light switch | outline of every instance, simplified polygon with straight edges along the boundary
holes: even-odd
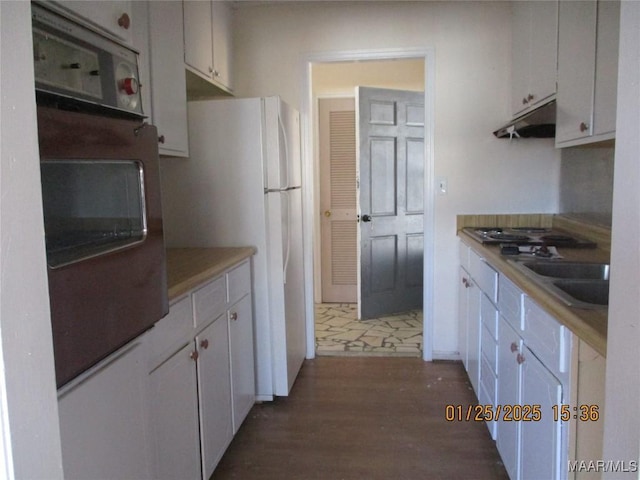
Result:
[[[445,177],[439,177],[436,179],[437,185],[437,191],[438,195],[446,195],[448,191],[448,185],[447,178]]]

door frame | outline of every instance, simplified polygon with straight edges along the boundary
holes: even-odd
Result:
[[[368,60],[386,60],[419,58],[424,60],[425,70],[425,101],[424,156],[425,160],[424,177],[425,188],[424,215],[424,256],[423,303],[423,360],[429,361],[433,360],[434,270],[435,198],[434,151],[435,77],[435,50],[432,46],[426,48],[340,51],[304,54],[301,63],[301,143],[303,184],[307,186],[303,191],[305,293],[307,348],[307,359],[315,358],[314,292],[315,270],[314,254],[317,240],[316,235],[319,230],[319,219],[317,215],[319,200],[318,182],[319,174],[319,166],[316,160],[317,136],[314,126],[315,107],[312,90],[312,65],[318,63],[349,62]]]

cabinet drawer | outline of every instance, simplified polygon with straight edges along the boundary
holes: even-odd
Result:
[[[194,318],[194,327],[199,328],[205,326],[226,311],[226,291],[225,276],[213,280],[194,292],[192,298],[193,298]]]
[[[518,331],[523,331],[522,308],[522,303],[524,295],[514,284],[503,275],[499,275],[499,296],[498,305],[500,313],[509,323],[512,327]]]
[[[232,304],[251,291],[251,275],[250,262],[246,262],[227,273],[227,277],[228,291],[227,295],[228,303]]]
[[[470,252],[470,273],[475,282],[480,288],[489,298],[493,303],[497,303],[498,281],[498,273],[490,266],[478,255],[472,250]]]
[[[481,336],[481,351],[486,360],[494,373],[497,372],[497,358],[498,354],[497,343],[495,339],[491,336],[485,327],[483,326]]]
[[[494,372],[484,356],[481,360],[481,382],[482,389],[484,389],[488,396],[487,400],[493,405],[496,405],[497,378]]]
[[[569,367],[570,335],[569,330],[544,311],[529,298],[525,296],[524,303],[524,331],[523,338],[526,345],[554,375],[559,376],[559,374],[568,372]]]
[[[484,295],[481,295],[481,317],[482,323],[494,339],[498,338],[497,334],[498,324],[498,311],[495,305]]]
[[[150,356],[151,361],[149,367],[153,369],[170,354],[174,353],[175,350],[184,344],[184,340],[192,332],[193,326],[193,320],[191,297],[187,296],[170,305],[169,313],[166,316],[156,323],[153,329],[149,332]]]
[[[491,370],[484,358],[481,360],[481,380],[478,395],[478,400],[480,405],[491,405],[495,407],[497,403],[497,379]],[[493,421],[486,422],[486,423],[491,435],[492,439],[495,440],[497,431],[497,422]]]
[[[459,256],[460,264],[468,273],[469,271],[469,253],[470,249],[464,242],[460,241],[459,244]]]

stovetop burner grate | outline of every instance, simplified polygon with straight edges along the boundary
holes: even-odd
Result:
[[[530,240],[530,237],[525,235],[513,234],[501,232],[492,233],[488,236],[493,239],[508,242],[525,242]]]
[[[539,245],[558,246],[568,248],[595,248],[598,244],[585,238],[563,234],[564,232],[542,227],[465,227],[465,231],[479,242],[488,244],[509,243],[519,245]]]

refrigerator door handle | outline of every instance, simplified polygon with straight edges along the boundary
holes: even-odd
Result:
[[[265,194],[270,193],[277,193],[286,192],[302,188],[299,186],[290,186],[292,187],[278,188],[270,188],[272,189],[265,188],[264,191]]]
[[[282,119],[281,106],[281,101],[278,104],[278,125],[281,131],[283,137],[285,161],[285,170],[286,178],[284,184],[285,188],[289,187],[289,180],[290,182],[289,173],[289,163],[288,140],[286,130],[283,123]]]
[[[286,251],[285,256],[283,267],[283,282],[286,286],[287,280],[287,276],[288,266],[290,258],[291,244],[290,206],[290,198],[288,192],[289,189],[283,189],[281,192],[283,196],[287,211],[286,219],[287,235]]]

